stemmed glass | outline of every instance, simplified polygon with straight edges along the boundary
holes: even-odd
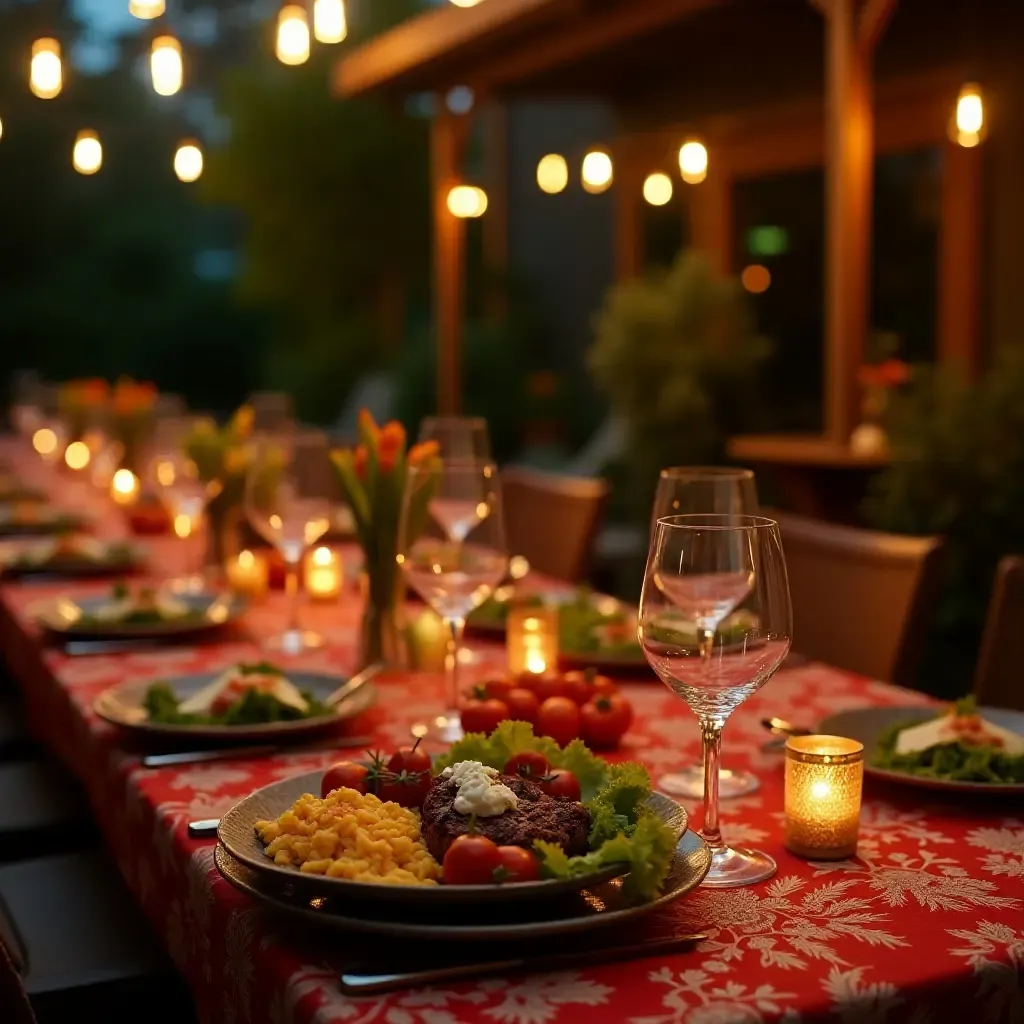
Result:
[[[651,523],[651,543],[659,519],[674,515],[705,514],[757,515],[759,509],[757,489],[753,472],[749,469],[726,467],[671,467],[661,470],[654,499]],[[700,799],[704,789],[704,767],[702,763],[694,763],[660,777],[658,788],[669,794]],[[726,799],[736,797],[756,791],[761,783],[753,773],[722,768],[720,772],[719,796]]]
[[[767,681],[783,661],[792,642],[792,614],[785,560],[777,522],[758,516],[711,514],[667,517],[658,521],[648,558],[638,617],[638,637],[648,662],[665,685],[685,701],[698,718],[703,739],[705,780],[703,836],[712,850],[713,864],[703,884],[712,887],[730,887],[752,883],[771,876],[777,868],[773,858],[759,851],[728,847],[719,829],[719,769],[722,729],[733,710]],[[722,634],[717,629],[724,619],[738,610],[744,614],[733,617],[739,625]]]
[[[398,561],[407,581],[443,620],[449,632],[448,648],[445,662],[447,708],[429,725],[416,726],[414,731],[448,743],[463,737],[460,718],[459,649],[467,616],[489,597],[504,577],[508,567],[499,478],[496,466],[487,460],[446,459],[427,466],[409,467],[399,522]]]
[[[253,527],[280,552],[286,565],[289,606],[288,625],[283,633],[268,640],[268,646],[291,656],[323,646],[325,637],[313,631],[303,629],[299,622],[299,574],[304,554],[328,531],[341,503],[341,495],[331,462],[328,439],[322,431],[303,430],[262,436],[256,440],[246,482],[245,501],[246,514]]]
[[[437,442],[440,455],[444,459],[467,459],[490,460],[492,456],[487,421],[481,417],[433,416],[426,417],[421,421],[418,438],[420,444],[431,440]]]
[[[294,427],[294,409],[291,395],[285,392],[267,391],[253,392],[246,401],[253,413],[253,432],[257,434],[278,433]]]

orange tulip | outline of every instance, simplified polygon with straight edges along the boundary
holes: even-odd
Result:
[[[366,480],[368,461],[368,452],[365,446],[358,444],[353,453],[353,465],[356,476],[360,481]]]
[[[405,430],[401,423],[394,421],[389,421],[380,431],[378,454],[379,466],[382,472],[388,472],[394,469],[399,455],[405,444]]]
[[[419,466],[428,460],[437,456],[440,452],[440,447],[438,442],[434,440],[424,442],[414,445],[410,450],[408,456],[408,464],[411,466]]]
[[[363,408],[359,411],[358,418],[359,426],[362,432],[368,437],[370,442],[376,447],[379,441],[380,435],[380,429],[376,423],[372,415],[368,409]]]

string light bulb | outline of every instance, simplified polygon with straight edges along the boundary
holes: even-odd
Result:
[[[457,7],[468,8],[475,6],[481,1],[479,0],[450,0],[451,3]]]
[[[313,26],[314,36],[317,41],[327,44],[334,44],[342,42],[347,36],[347,23],[344,0],[314,0],[313,13]]]
[[[144,20],[152,20],[164,14],[165,10],[165,0],[129,0],[128,7],[130,14],[139,19]]]
[[[643,184],[643,197],[651,206],[664,206],[672,199],[673,191],[672,182],[668,175],[661,172],[656,172],[648,175]]]
[[[581,174],[581,179],[583,187],[588,193],[597,194],[604,192],[610,187],[613,181],[613,164],[609,154],[601,150],[595,150],[587,153],[582,161]]]
[[[72,160],[74,169],[84,175],[91,175],[96,173],[102,165],[102,146],[96,132],[90,129],[83,129],[77,134],[73,149]]]
[[[203,154],[198,142],[193,139],[187,139],[180,143],[175,153],[173,165],[176,176],[183,182],[188,183],[196,181],[202,173],[204,163]]]
[[[557,194],[561,192],[567,187],[569,175],[567,163],[563,155],[553,153],[543,156],[537,165],[537,179],[538,185],[542,191],[548,194]]]
[[[488,198],[484,190],[475,186],[462,185],[451,188],[447,197],[447,206],[450,213],[460,219],[480,217],[485,213],[488,205]]]
[[[276,55],[279,61],[290,66],[300,65],[309,59],[310,51],[310,35],[307,14],[303,7],[296,5],[287,5],[281,9],[278,18],[276,41]]]
[[[0,120],[0,138],[2,138],[3,134],[3,123],[1,118]]]
[[[60,93],[62,88],[62,71],[61,50],[59,42],[53,38],[41,38],[33,41],[30,69],[30,88],[34,95],[42,99],[53,99]]]
[[[682,145],[679,152],[679,163],[681,175],[684,181],[689,184],[698,184],[704,181],[707,175],[708,163],[708,155],[706,147],[700,141],[690,140]]]
[[[966,148],[973,148],[983,141],[987,129],[983,99],[979,84],[970,81],[962,87],[958,96],[950,129],[950,135],[953,141]]]
[[[182,54],[180,43],[173,36],[160,36],[153,40],[150,62],[153,85],[155,93],[164,96],[172,96],[182,88],[183,73]]]

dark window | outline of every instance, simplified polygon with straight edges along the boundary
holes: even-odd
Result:
[[[644,269],[671,266],[678,253],[688,244],[688,223],[680,196],[681,185],[676,180],[674,196],[666,205],[654,206],[641,199],[642,252]]]

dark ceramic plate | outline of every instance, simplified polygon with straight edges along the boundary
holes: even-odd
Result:
[[[376,884],[301,873],[295,868],[275,864],[264,852],[264,847],[254,829],[258,820],[275,820],[304,793],[319,793],[322,772],[312,772],[266,786],[241,801],[221,818],[218,834],[219,841],[236,860],[261,875],[273,876],[278,884],[292,884],[315,889],[322,897],[330,893],[346,901],[371,899],[374,903],[437,908],[467,903],[492,905],[499,903],[548,898],[585,889],[624,873],[624,866],[613,865],[585,877],[564,880],[554,879],[511,885],[450,886]],[[648,805],[681,836],[687,827],[687,813],[681,806],[662,794],[652,792]]]
[[[913,725],[936,717],[939,708],[917,706],[913,707],[876,707],[845,711],[829,717],[821,722],[818,730],[821,734],[841,736],[861,742],[865,749],[865,772],[871,776],[905,785],[940,791],[981,794],[1016,795],[1024,794],[1024,784],[1010,783],[986,783],[932,778],[873,766],[871,761],[880,741],[887,731],[898,725]],[[1024,735],[1024,713],[992,708],[980,708],[979,713],[994,724]]]
[[[328,929],[446,941],[516,941],[582,933],[596,929],[622,925],[665,906],[698,887],[711,867],[711,852],[704,840],[691,830],[682,833],[661,895],[647,903],[631,904],[622,897],[622,878],[589,885],[583,890],[543,901],[461,902],[450,905],[440,920],[437,906],[395,901],[353,903],[342,896],[327,895],[251,870],[231,856],[220,844],[215,851],[215,864],[226,881],[284,916]],[[435,887],[394,887],[404,895],[414,888]],[[512,893],[522,888],[521,884],[503,887]],[[463,887],[448,887],[449,892]],[[387,886],[373,886],[375,891]]]
[[[144,561],[144,553],[138,546],[124,543],[108,544],[97,542],[98,549],[96,556],[57,553],[42,559],[33,559],[29,553],[34,545],[53,545],[53,541],[44,540],[27,542],[11,541],[0,543],[0,547],[6,548],[10,545],[10,553],[5,555],[0,551],[0,572],[4,577],[53,576],[84,578],[120,574],[136,569]]]
[[[36,510],[34,514],[26,515],[23,511],[16,514],[17,505],[0,506],[0,536],[41,536],[72,532],[86,528],[89,522],[82,516],[72,513],[57,512],[51,509],[36,505],[31,506]]]

